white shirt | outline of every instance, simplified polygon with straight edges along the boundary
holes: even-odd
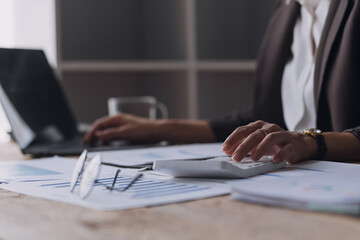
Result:
[[[289,131],[301,131],[306,128],[316,128],[316,117],[314,91],[314,75],[316,54],[322,32],[326,19],[330,4],[330,0],[296,0],[302,5],[301,10],[301,14],[295,25],[293,35],[293,41],[291,49],[293,56],[286,65],[283,74],[281,90],[284,119]]]

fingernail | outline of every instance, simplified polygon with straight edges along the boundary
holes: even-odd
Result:
[[[222,145],[222,150],[225,151],[229,150],[230,146],[229,144],[225,143]]]
[[[238,162],[240,161],[240,155],[238,154],[236,154],[232,156],[232,159]]]

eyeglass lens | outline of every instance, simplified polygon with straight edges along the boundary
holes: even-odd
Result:
[[[85,162],[87,157],[87,153],[88,153],[86,149],[85,149],[80,156],[74,168],[71,181],[70,187],[70,191],[73,192],[78,181],[79,181],[80,177],[82,174],[84,170]]]
[[[101,166],[102,159],[100,155],[98,153],[90,162],[87,166],[83,173],[83,175],[80,184],[80,188],[79,193],[81,198],[85,198],[90,194],[97,179],[98,178]]]

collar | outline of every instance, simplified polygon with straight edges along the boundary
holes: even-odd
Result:
[[[316,13],[316,11],[321,2],[330,2],[330,0],[296,0],[296,2],[297,2],[302,6],[306,8],[312,15],[315,15]]]

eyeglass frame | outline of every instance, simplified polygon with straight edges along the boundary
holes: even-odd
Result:
[[[121,168],[117,169],[111,186],[104,184],[97,180],[98,176],[100,172],[101,166],[103,164],[101,155],[99,154],[96,155],[91,159],[89,164],[85,168],[85,164],[87,159],[88,151],[85,149],[81,154],[74,168],[71,181],[70,188],[70,192],[73,192],[80,179],[80,191],[79,189],[80,197],[83,199],[87,198],[90,194],[95,184],[99,184],[105,187],[111,191],[124,192],[130,188],[135,182],[143,176],[143,174],[139,173],[135,175],[128,185],[121,190],[116,188],[115,187],[116,182],[121,171]],[[89,178],[89,182],[91,182],[89,189],[85,191],[82,191],[82,187],[85,184],[83,178],[88,176],[88,172],[94,167],[90,164],[93,164],[95,169],[94,176]]]

